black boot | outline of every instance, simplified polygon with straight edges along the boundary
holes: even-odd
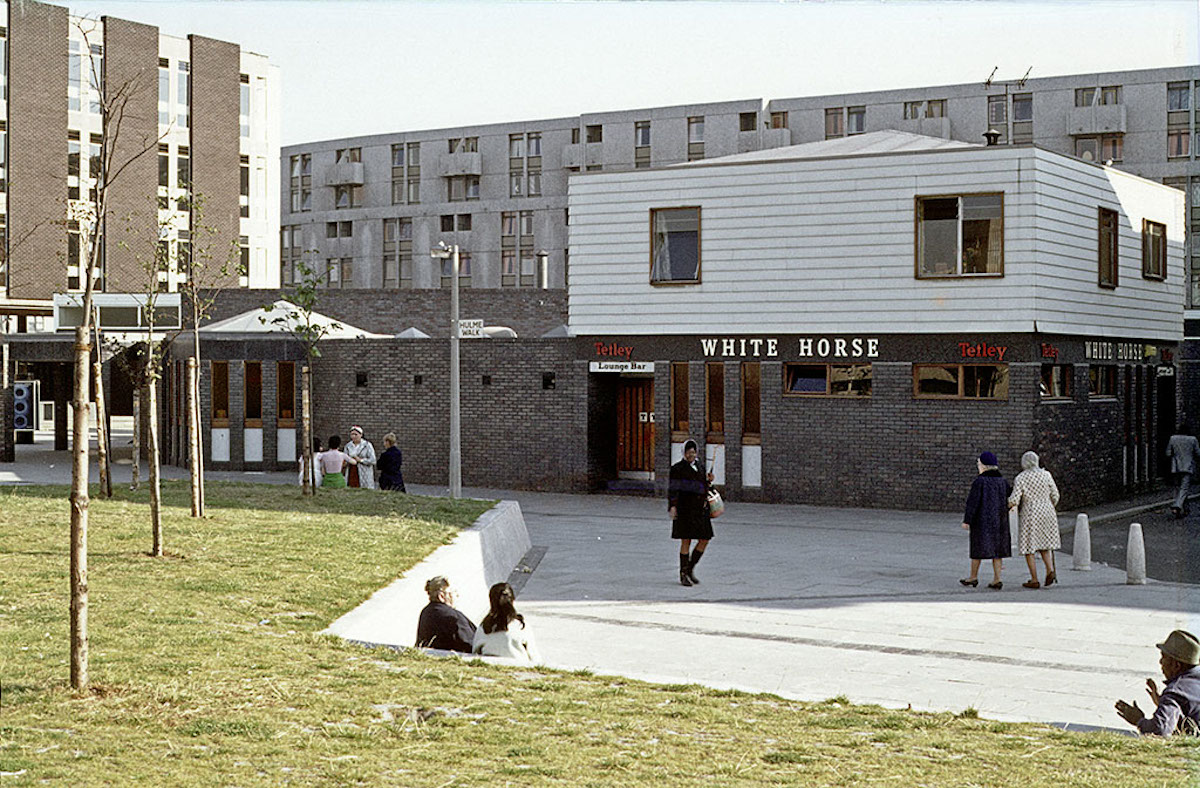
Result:
[[[679,556],[680,564],[680,581],[681,585],[691,587],[694,583],[689,575],[690,567],[690,562],[688,554],[682,552]]]
[[[704,552],[698,549],[697,549],[692,552],[688,565],[687,573],[693,585],[698,585],[700,582],[694,573],[694,568],[703,556]]]

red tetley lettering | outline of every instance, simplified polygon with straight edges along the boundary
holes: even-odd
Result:
[[[1003,361],[1008,348],[1004,346],[990,345],[986,342],[982,342],[975,344],[964,342],[958,342],[962,358],[980,358],[995,359],[998,361]]]
[[[615,356],[621,358],[630,359],[633,350],[632,346],[621,346],[616,343],[608,343],[596,342],[594,344],[597,356]]]

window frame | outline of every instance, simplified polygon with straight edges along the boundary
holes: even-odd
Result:
[[[670,362],[670,400],[671,404],[670,419],[670,439],[674,442],[681,442],[690,439],[690,367],[689,362]],[[682,399],[682,408],[679,407]]]
[[[1118,211],[1098,205],[1097,241],[1098,287],[1114,290],[1119,286],[1120,240],[1120,215]],[[1111,281],[1107,280],[1105,274],[1104,256],[1105,250],[1105,218],[1112,216],[1111,261]]]
[[[1167,277],[1167,227],[1165,223],[1155,221],[1143,218],[1142,235],[1142,270],[1143,278],[1156,281],[1165,281]],[[1161,229],[1161,242],[1156,246],[1159,252],[1155,253],[1154,235],[1152,231],[1155,227]]]
[[[1045,402],[1068,402],[1074,400],[1074,365],[1059,363],[1041,364],[1039,380],[1039,400]],[[1053,386],[1046,386],[1046,377],[1049,372],[1052,382],[1056,369],[1061,383],[1062,392],[1057,394],[1053,393],[1044,393],[1052,390]]]
[[[264,389],[263,368],[263,362],[256,360],[245,360],[243,364],[243,428],[263,428],[263,393]],[[257,416],[251,416],[251,394],[253,389],[250,371],[252,367],[257,369],[257,391],[255,395],[257,402]]]
[[[665,206],[649,209],[649,233],[648,254],[649,260],[648,275],[650,286],[663,286],[667,287],[697,285],[702,283],[702,216],[701,205],[685,205],[683,206]],[[674,211],[676,210],[692,210],[696,211],[697,236],[696,263],[696,278],[692,280],[654,280],[654,254],[655,214],[660,211]]]
[[[741,441],[743,445],[761,445],[761,414],[762,392],[761,362],[753,361],[743,361],[740,366],[741,397],[740,402],[741,432]],[[754,400],[753,407],[747,404],[750,399]],[[753,370],[753,375],[748,374],[749,370]],[[753,420],[749,417],[753,412]]]
[[[1006,204],[1004,191],[992,191],[988,192],[970,192],[939,194],[919,194],[914,196],[914,278],[918,280],[975,279],[990,279],[1003,278],[1005,274],[1005,256]],[[1000,196],[1000,218],[999,271],[992,273],[962,273],[962,197]],[[921,200],[957,198],[959,202],[959,208],[956,259],[956,272],[945,274],[921,274]]]
[[[869,399],[873,396],[873,365],[869,362],[835,362],[805,361],[791,361],[782,363],[781,372],[782,397],[850,399],[854,400]],[[849,391],[845,393],[837,393],[833,391],[832,378],[832,371],[834,367],[851,369],[865,367],[869,373],[866,379],[872,381],[867,393]],[[825,371],[825,390],[821,392],[798,392],[790,390],[789,381],[790,377],[789,369],[794,367],[823,367]]]
[[[1089,383],[1088,394],[1089,399],[1104,399],[1115,400],[1117,396],[1117,375],[1118,365],[1112,364],[1088,364],[1088,379]],[[1105,386],[1099,385],[1106,382],[1111,382],[1111,390],[1104,391]],[[1096,374],[1092,375],[1094,370]]]
[[[1011,377],[1008,364],[992,364],[952,362],[942,363],[930,362],[932,363],[912,363],[912,394],[914,399],[929,400],[963,400],[989,402],[1008,402],[1010,398]],[[1005,383],[1005,392],[1003,397],[992,397],[970,396],[965,393],[966,387],[965,368],[988,368],[1003,369],[1007,379]],[[919,389],[919,370],[931,367],[945,368],[952,367],[958,368],[957,383],[958,393],[953,395],[921,393]]]
[[[230,362],[225,360],[211,360],[209,376],[210,384],[210,419],[212,428],[226,428],[230,427],[229,408],[229,368]],[[224,403],[224,416],[218,415],[218,405]]]
[[[297,420],[295,411],[296,379],[296,362],[283,360],[276,363],[276,419],[278,428],[295,428]],[[285,388],[290,390],[290,397],[285,396]],[[290,381],[287,387],[282,384],[285,380]],[[292,413],[285,417],[284,413]],[[290,408],[284,409],[287,404]],[[288,371],[285,376],[284,370]]]
[[[725,361],[706,361],[704,365],[705,377],[705,398],[704,402],[705,418],[705,444],[721,444],[725,442],[726,427],[725,388]],[[714,397],[713,386],[714,379],[719,381],[720,397]],[[714,424],[719,424],[722,429],[718,430],[713,429]],[[721,416],[719,421],[713,417],[717,415]]]

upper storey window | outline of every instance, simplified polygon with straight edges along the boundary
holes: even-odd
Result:
[[[918,197],[916,201],[917,245],[916,278],[1003,275],[1003,193],[929,197]]]
[[[700,282],[700,207],[685,207],[683,208],[652,209],[650,217],[651,229],[651,284],[691,284]]]

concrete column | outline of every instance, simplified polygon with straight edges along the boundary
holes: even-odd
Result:
[[[54,447],[55,451],[68,451],[68,432],[67,427],[69,403],[71,395],[68,373],[71,365],[64,363],[58,363],[53,366],[53,395],[55,414],[55,424]]]

